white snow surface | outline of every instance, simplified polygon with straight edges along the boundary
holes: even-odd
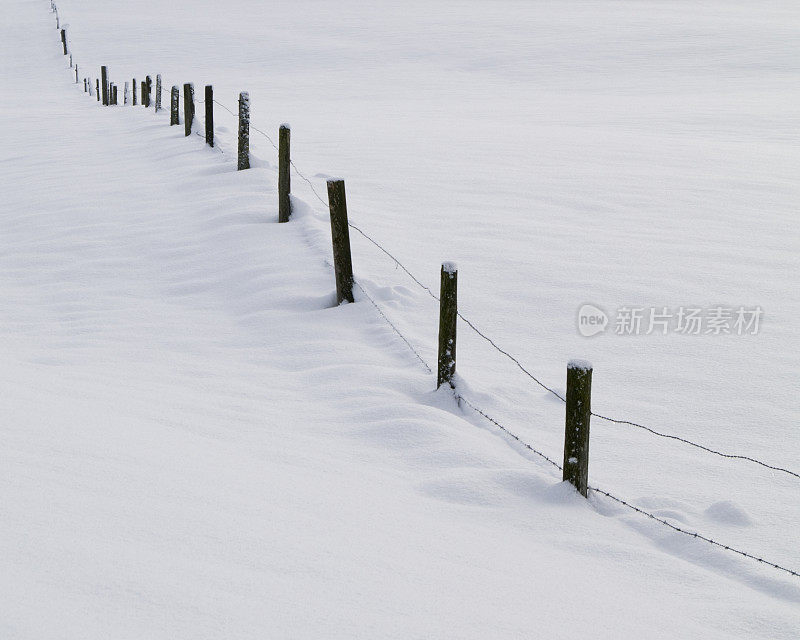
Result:
[[[0,288],[4,301],[0,315],[0,638],[629,638],[796,638],[800,627],[800,580],[680,534],[595,494],[585,501],[547,464],[442,390],[368,300],[335,307],[327,210],[293,172],[294,211],[290,224],[277,224],[276,152],[251,130],[252,170],[235,172],[235,117],[216,109],[217,150],[141,107],[102,108],[75,83],[46,0],[8,0],[0,32],[4,92],[0,107]],[[162,73],[165,86],[214,84],[215,98],[235,111],[239,90],[250,90],[252,123],[277,140],[278,124],[291,118],[293,159],[323,197],[331,174],[345,177],[350,218],[382,243],[435,291],[443,257],[459,261],[459,310],[562,395],[567,361],[576,352],[595,361],[592,404],[595,411],[798,470],[798,270],[800,7],[794,2],[374,2],[109,2],[61,0],[59,10],[81,78],[107,64],[115,83]],[[636,429],[592,419],[590,482],[684,528],[797,570],[800,480],[742,461],[724,459]],[[556,462],[562,458],[564,405],[460,323],[458,391]],[[757,336],[579,336],[574,312],[585,303],[615,307],[761,305],[766,317]],[[436,363],[437,304],[384,255],[353,233],[354,268],[359,282],[429,364]]]

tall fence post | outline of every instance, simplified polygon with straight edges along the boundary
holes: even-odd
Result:
[[[63,47],[63,54],[66,56],[68,53],[67,46],[65,29],[61,29],[60,31],[61,39]]]
[[[132,78],[132,106],[137,106],[137,83],[136,78]]]
[[[238,146],[237,165],[238,170],[250,169],[249,152],[249,129],[250,117],[249,92],[241,92],[239,98]]]
[[[184,83],[184,112],[185,134],[187,137],[191,135],[195,111],[194,100],[194,91],[192,83]]]
[[[162,79],[160,74],[157,74],[156,79],[155,102],[155,111],[157,112],[161,110],[162,106]]]
[[[291,214],[291,204],[290,193],[291,189],[290,180],[290,126],[287,124],[282,124],[279,129],[279,148],[278,157],[279,161],[278,182],[279,208],[279,216],[278,221],[281,223],[288,222]]]
[[[568,363],[567,372],[565,439],[562,480],[569,481],[586,498],[588,494],[588,476],[589,442],[591,407],[591,393],[592,365],[586,361],[572,360]]]
[[[170,115],[170,126],[176,125],[180,125],[179,118],[179,90],[177,86],[173,86],[171,90]]]
[[[101,66],[101,74],[102,96],[102,103],[105,107],[109,105],[108,84],[108,74],[106,66]]]
[[[333,255],[337,295],[337,304],[341,304],[343,301],[354,302],[352,290],[354,282],[345,192],[345,184],[343,180],[327,180],[332,239]]]
[[[152,79],[150,75],[146,76],[145,84],[146,98],[143,94],[143,105],[148,109],[151,105],[152,83]]]
[[[204,100],[205,108],[205,138],[207,145],[214,148],[214,127],[213,104],[213,87],[210,85],[206,85],[205,88]]]
[[[440,284],[440,310],[438,346],[437,389],[445,383],[454,389],[453,377],[456,370],[457,299],[457,266],[451,262],[444,262],[441,267]]]

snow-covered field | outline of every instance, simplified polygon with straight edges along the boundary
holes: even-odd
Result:
[[[8,0],[0,32],[4,94],[0,107],[0,290],[5,302],[0,313],[0,638],[242,638],[397,637],[796,638],[800,627],[800,580],[677,533],[595,495],[585,502],[541,459],[510,443],[492,425],[456,405],[367,301],[334,309],[327,211],[304,182],[293,175],[296,213],[291,224],[277,225],[274,149],[253,133],[254,170],[235,172],[235,118],[216,110],[220,154],[143,108],[102,108],[72,83],[47,0]],[[800,466],[797,393],[800,364],[798,277],[800,6],[793,2],[375,2],[135,2],[61,1],[58,9],[82,78],[107,63],[115,82],[162,73],[166,84],[214,84],[216,98],[233,109],[239,90],[250,92],[254,125],[272,135],[284,120],[292,123],[293,158],[324,198],[325,176],[345,178],[351,218],[435,289],[441,260],[458,261],[460,310],[546,383],[562,392],[567,359],[584,356],[594,362],[594,410],[797,471]],[[746,462],[722,459],[635,428],[592,421],[590,481],[680,526],[797,570],[800,479]],[[564,406],[461,324],[458,365],[462,392],[529,443],[560,460]],[[437,304],[369,243],[353,235],[355,276],[428,363],[435,362]],[[623,307],[764,308],[758,335],[615,335],[614,312]],[[579,335],[575,314],[585,302],[609,311],[612,327],[593,339]]]

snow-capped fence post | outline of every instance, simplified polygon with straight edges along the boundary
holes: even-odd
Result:
[[[63,53],[65,56],[68,55],[67,45],[66,38],[65,29],[61,29],[60,31],[61,39],[63,47]]]
[[[173,86],[171,89],[170,121],[170,126],[176,125],[180,125],[179,118],[179,90],[177,86]]]
[[[438,344],[437,389],[444,384],[454,387],[452,379],[456,370],[456,343],[457,321],[457,266],[451,262],[444,262],[441,267],[440,286],[440,310]]]
[[[290,183],[290,126],[287,124],[282,124],[279,129],[279,145],[278,158],[279,162],[278,179],[279,209],[279,214],[278,221],[281,223],[288,222],[291,214]]]
[[[150,75],[146,76],[145,87],[146,97],[143,92],[143,105],[148,109],[151,105],[152,83],[152,79]]]
[[[354,282],[345,192],[345,184],[343,180],[332,179],[327,182],[332,238],[333,253],[337,298],[337,304],[341,304],[343,301],[354,302],[352,290]]]
[[[137,106],[137,82],[135,78],[133,78],[132,81],[132,106]]]
[[[155,111],[157,112],[161,110],[162,106],[162,82],[161,75],[157,74],[156,80],[155,101]]]
[[[185,135],[186,137],[190,136],[192,132],[193,122],[195,112],[194,97],[194,89],[192,83],[184,83],[184,113]]]
[[[109,105],[108,84],[108,72],[106,66],[101,66],[101,73],[102,95],[102,103],[105,107]]]
[[[571,483],[586,498],[588,493],[588,471],[591,404],[592,365],[586,361],[572,360],[568,363],[567,372],[565,439],[562,479]]]
[[[213,106],[213,87],[210,85],[206,85],[205,88],[204,98],[205,110],[205,138],[207,145],[214,148],[214,129]]]
[[[250,168],[249,153],[249,129],[250,117],[249,92],[241,92],[239,98],[238,144],[237,166],[237,170],[244,170]]]

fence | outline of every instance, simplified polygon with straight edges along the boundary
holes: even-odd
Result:
[[[170,87],[170,126],[181,125],[180,103],[183,99],[184,136],[199,135],[210,148],[217,148],[214,135],[214,104],[238,119],[236,170],[250,169],[250,130],[254,131],[268,140],[278,155],[278,223],[288,223],[291,218],[291,171],[308,184],[313,194],[330,212],[334,273],[337,303],[354,302],[353,287],[357,288],[392,330],[410,350],[429,374],[435,373],[431,367],[354,276],[349,231],[354,230],[384,254],[418,286],[439,304],[438,356],[436,370],[436,388],[449,388],[460,407],[466,406],[521,446],[543,459],[561,472],[562,480],[570,482],[587,499],[593,492],[675,531],[796,577],[800,577],[800,572],[678,526],[607,491],[589,484],[589,442],[591,417],[640,429],[658,437],[670,439],[726,459],[744,461],[800,479],[800,473],[744,455],[726,453],[676,435],[664,433],[643,424],[596,413],[591,410],[591,386],[593,367],[587,361],[573,360],[567,364],[566,394],[562,395],[535,376],[519,359],[499,345],[457,309],[457,266],[449,261],[441,264],[439,296],[379,242],[348,219],[344,180],[327,180],[327,201],[322,198],[309,178],[300,171],[290,157],[290,125],[282,124],[279,129],[277,145],[270,135],[252,125],[250,118],[250,98],[247,92],[239,93],[238,110],[234,111],[215,99],[212,86],[204,86],[204,134],[194,131],[196,101],[193,83],[184,83],[182,93],[177,85]],[[509,360],[529,379],[565,404],[565,434],[562,464],[535,448],[490,415],[460,391],[455,377],[458,320],[500,354]],[[110,80],[108,66],[102,65],[93,92],[92,77],[83,78],[84,92],[106,106],[118,106],[118,85]],[[151,75],[140,82],[140,104],[157,112],[162,110],[162,78],[159,73],[156,78],[154,95]],[[78,68],[69,51],[66,29],[62,28],[56,4],[51,0],[50,7],[55,16],[64,56],[69,56],[70,69],[74,69],[75,84],[80,84]],[[130,95],[127,79],[124,84],[123,105],[137,106],[137,80],[132,78]]]

